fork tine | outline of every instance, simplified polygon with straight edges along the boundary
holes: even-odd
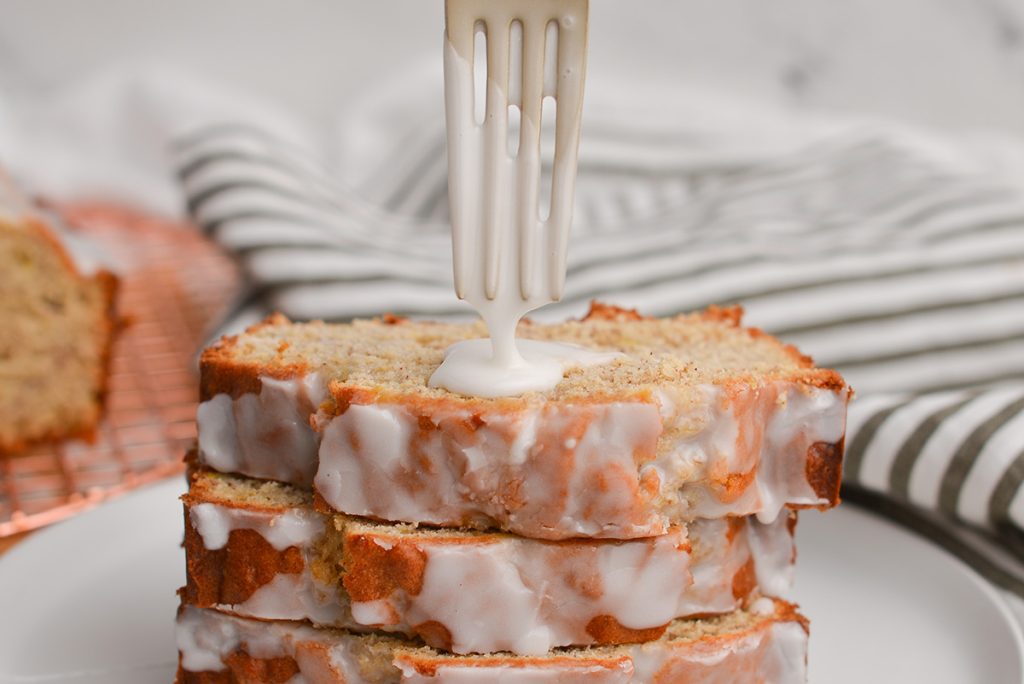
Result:
[[[540,143],[545,61],[555,57],[544,55],[547,21],[530,21],[523,19],[523,47],[521,97],[520,137],[517,160],[518,183],[520,212],[519,239],[519,284],[521,299],[528,300],[534,295],[533,274],[538,256],[535,252],[535,239],[539,226],[539,187],[541,170]]]
[[[552,176],[552,205],[548,225],[553,227],[548,236],[552,258],[549,264],[549,282],[551,298],[559,300],[564,292],[565,276],[564,266],[571,221],[579,139],[579,121],[581,117],[586,60],[588,9],[587,0],[566,0],[579,16],[580,20],[571,23],[560,21],[558,41],[557,104],[555,134],[556,147]]]
[[[459,100],[459,94],[474,93],[473,70],[474,46],[476,29],[475,22],[459,15],[460,9],[464,9],[460,3],[446,0],[446,35],[448,44],[445,51],[446,95],[445,111],[447,131],[471,131],[469,135],[479,135],[481,131],[475,126],[474,97]],[[479,194],[463,184],[453,183],[448,186],[453,238],[453,270],[455,290],[458,297],[464,300],[478,256],[474,253],[473,231],[479,228]],[[465,178],[477,175],[480,160],[468,158],[467,151],[473,146],[464,144],[451,136],[448,141],[449,178]]]
[[[503,20],[487,24],[487,102],[484,126],[485,148],[484,172],[485,176],[483,231],[484,253],[484,287],[486,299],[493,300],[497,294],[501,265],[500,255],[503,249],[504,225],[508,220],[508,192],[506,192],[508,99],[510,28],[511,21]]]
[[[453,259],[457,294],[477,306],[499,299],[507,303],[514,297],[529,309],[560,298],[564,289],[564,266],[571,220],[586,54],[588,0],[446,0],[446,102],[450,177],[457,180],[449,189],[453,229]],[[557,104],[550,212],[546,220],[540,220],[541,124],[545,94],[554,96]],[[472,96],[474,82],[475,28],[482,23],[485,31],[487,63],[484,122],[476,123]],[[522,51],[516,84],[510,84],[511,29],[514,21],[522,25]],[[508,149],[509,105],[520,107],[519,146],[512,161]],[[552,22],[557,30],[557,48],[549,49],[547,32]]]

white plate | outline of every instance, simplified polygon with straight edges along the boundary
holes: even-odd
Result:
[[[811,680],[814,684],[927,682],[931,684],[1018,683],[1022,681],[1024,644],[1019,627],[996,592],[953,557],[901,529],[849,505],[827,514],[804,513],[798,531],[800,554],[796,598],[812,621]],[[176,605],[175,589],[184,582],[184,561],[181,546],[182,511],[177,498],[184,485],[177,479],[160,483],[37,534],[0,558],[0,681],[58,681],[118,683],[172,682],[176,657],[171,627]]]
[[[968,566],[931,543],[857,507],[846,505],[825,513],[803,512],[797,528],[798,563],[794,599],[811,621],[809,681],[815,684],[914,683],[943,684],[1020,684],[1024,678],[1024,641],[1020,625],[1001,596]]]

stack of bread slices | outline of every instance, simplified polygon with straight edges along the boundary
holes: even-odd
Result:
[[[190,489],[184,499],[187,577],[178,618],[179,682],[396,683],[400,682],[505,683],[805,682],[809,623],[784,597],[792,581],[796,508],[830,508],[838,499],[848,388],[840,376],[756,329],[742,328],[739,309],[715,309],[668,319],[655,319],[597,304],[585,319],[555,325],[521,324],[519,337],[572,343],[623,354],[605,365],[571,369],[552,391],[493,400],[464,396],[426,386],[449,344],[487,335],[482,325],[413,322],[393,317],[342,324],[293,324],[278,316],[216,344],[203,354],[198,448],[190,455]]]

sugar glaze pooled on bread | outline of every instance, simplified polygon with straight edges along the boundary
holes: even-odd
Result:
[[[490,398],[519,395],[527,392],[549,390],[561,382],[568,370],[577,367],[586,367],[610,362],[622,355],[616,352],[601,353],[575,345],[537,340],[520,340],[514,343],[516,353],[501,361],[493,340],[475,339],[458,342],[446,349],[443,364],[430,376],[429,385],[466,395]]]

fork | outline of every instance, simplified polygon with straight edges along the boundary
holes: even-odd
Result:
[[[495,361],[507,364],[521,361],[513,337],[518,321],[526,312],[561,298],[565,283],[566,258],[576,176],[587,43],[588,0],[446,0],[445,94],[455,293],[475,307],[489,326]],[[541,120],[547,97],[556,104],[549,212],[541,215]],[[517,108],[521,125],[509,127],[509,111]],[[483,93],[477,90],[484,72],[486,77]],[[484,102],[482,120],[477,102]]]

